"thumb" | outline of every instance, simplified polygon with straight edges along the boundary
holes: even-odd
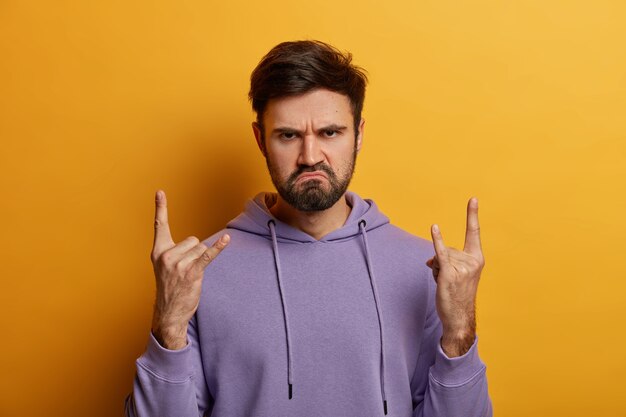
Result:
[[[230,240],[230,236],[227,234],[223,234],[220,238],[216,240],[214,244],[205,251],[195,262],[193,268],[201,271],[205,269],[221,252],[228,244]]]
[[[436,255],[435,257],[441,266],[445,266],[448,262],[448,252],[443,240],[439,227],[436,223],[431,226],[431,234],[433,242]]]

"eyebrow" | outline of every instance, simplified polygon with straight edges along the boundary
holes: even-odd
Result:
[[[271,135],[278,133],[295,133],[302,134],[303,132],[296,129],[284,126],[285,127],[281,126],[276,128],[272,130]],[[344,131],[348,127],[336,124],[335,124],[331,124],[318,129],[318,133],[327,130],[331,130]]]

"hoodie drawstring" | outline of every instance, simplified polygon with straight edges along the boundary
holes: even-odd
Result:
[[[385,371],[385,357],[383,331],[383,320],[382,313],[379,306],[380,304],[373,269],[371,264],[369,247],[365,230],[366,220],[359,220],[359,228],[363,237],[367,267],[376,308],[379,325],[381,352],[380,381],[384,414],[387,415],[387,405],[386,394],[384,385]],[[291,343],[289,331],[289,325],[287,311],[287,307],[285,301],[284,292],[281,280],[281,273],[276,234],[275,229],[275,223],[272,218],[267,222],[271,234],[278,284],[281,300],[284,319],[287,349],[288,376],[289,398],[292,399],[292,387],[293,383],[292,372],[292,362]]]
[[[283,287],[281,281],[281,273],[275,228],[275,223],[273,219],[269,219],[268,224],[272,237],[273,249],[278,283],[284,319],[286,337],[288,372],[288,398],[292,400],[292,386],[293,382],[292,377],[292,363],[291,344],[289,330],[289,325],[287,312],[287,308],[285,303]]]
[[[383,404],[384,414],[387,415],[387,407],[386,394],[384,385],[385,371],[385,356],[383,330],[383,320],[382,313],[380,309],[380,304],[373,269],[371,264],[369,247],[365,230],[366,220],[359,220],[359,227],[363,238],[365,247],[366,261],[368,270],[377,313],[378,317],[380,335],[381,355],[380,378],[381,392]]]

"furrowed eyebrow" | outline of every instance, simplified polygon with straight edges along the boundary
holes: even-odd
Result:
[[[291,128],[287,127],[279,127],[274,129],[273,129],[271,133],[273,135],[279,133],[277,134],[284,133],[302,133],[296,129]]]
[[[279,133],[277,134],[284,133],[295,133],[302,134],[303,132],[293,128],[285,127],[280,127],[273,129],[271,133],[273,135]],[[318,129],[318,132],[323,132],[327,130],[332,130],[343,131],[348,128],[345,126],[335,124],[331,124]]]
[[[348,127],[335,124],[331,124],[331,125],[326,126],[319,129],[318,132],[322,132],[327,130],[331,130],[342,131],[346,129]]]

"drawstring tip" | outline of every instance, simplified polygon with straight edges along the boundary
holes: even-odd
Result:
[[[292,399],[292,384],[288,384],[289,386],[289,399]]]
[[[384,414],[387,415],[387,401],[385,400],[384,402],[383,400]]]

